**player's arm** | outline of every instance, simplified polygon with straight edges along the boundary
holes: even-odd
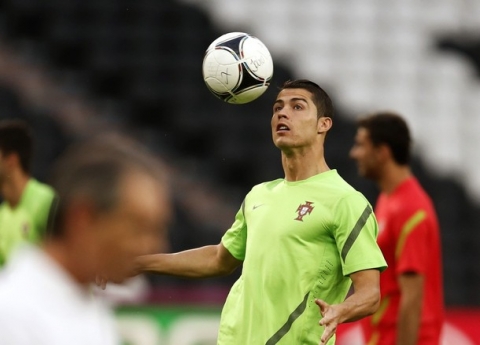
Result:
[[[221,243],[217,245],[211,245],[193,249],[171,254],[157,254],[141,256],[136,259],[136,273],[150,273],[161,274],[193,278],[200,278],[229,275],[243,262],[235,258]]]
[[[399,276],[400,298],[400,302],[398,319],[397,340],[397,344],[408,345],[416,345],[420,326],[421,312],[423,297],[423,289],[424,279],[422,275],[414,273],[404,273]]]
[[[320,325],[325,326],[324,332],[321,338],[320,344],[325,344],[332,337],[336,330],[338,324],[357,320],[372,314],[378,309],[380,300],[380,290],[379,285],[380,275],[380,271],[376,269],[369,269],[352,273],[350,277],[353,283],[353,288],[354,292],[342,303],[334,305],[330,305],[324,301],[320,300],[316,300],[316,304],[320,307],[320,312],[323,317],[320,321]]]

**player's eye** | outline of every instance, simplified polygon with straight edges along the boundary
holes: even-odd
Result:
[[[274,112],[278,112],[279,111],[282,109],[280,106],[275,106],[273,109]]]

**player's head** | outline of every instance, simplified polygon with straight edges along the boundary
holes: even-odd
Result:
[[[379,170],[384,163],[390,160],[399,165],[403,166],[410,164],[411,152],[411,135],[406,121],[399,115],[393,112],[386,111],[371,114],[359,119],[357,123],[357,133],[355,137],[355,142],[350,152],[350,156],[357,161],[360,174],[366,177],[375,179],[380,172]]]
[[[284,83],[279,92],[273,106],[273,114],[271,122],[272,135],[275,145],[285,153],[295,148],[314,147],[321,147],[328,132],[332,125],[333,107],[331,99],[325,91],[315,83],[304,79],[299,80],[289,81]]]
[[[0,123],[0,183],[9,169],[14,167],[18,167],[26,174],[30,174],[33,145],[32,133],[30,128],[26,122],[19,120],[2,120]]]
[[[165,180],[165,172],[157,160],[136,143],[121,137],[114,137],[106,139],[97,139],[76,145],[68,150],[55,165],[50,183],[57,193],[56,204],[53,208],[46,244],[47,248],[54,246],[68,249],[69,259],[77,265],[78,271],[85,272],[76,278],[83,282],[91,280],[97,273],[107,277],[112,281],[119,282],[128,277],[132,271],[132,265],[135,257],[159,251],[166,240],[166,228],[170,213],[170,208]]]
[[[280,88],[280,92],[287,89],[303,89],[309,92],[311,96],[311,99],[315,105],[317,110],[317,118],[326,117],[333,118],[334,112],[333,103],[326,91],[322,89],[319,85],[309,80],[305,79],[300,79],[296,80],[289,80],[284,83]]]

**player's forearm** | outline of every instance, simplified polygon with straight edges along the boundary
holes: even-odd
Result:
[[[172,254],[158,254],[142,256],[136,259],[137,273],[147,272],[150,273],[161,274],[193,278],[201,278],[219,276],[227,274],[231,272],[228,268],[222,265],[218,257],[218,250],[217,246],[212,245],[184,251]]]
[[[378,309],[380,302],[380,284],[379,286],[380,272],[376,269],[370,269],[361,271],[350,274],[353,283],[354,293],[349,296],[340,306],[339,323],[355,321],[369,315],[373,314]]]
[[[399,276],[400,296],[399,312],[398,316],[397,333],[397,344],[402,345],[416,345],[420,326],[422,302],[423,302],[424,278],[422,275],[414,273],[404,273]]]
[[[420,326],[421,312],[421,300],[417,303],[401,303],[400,308],[398,320],[397,339],[397,345],[416,345]]]
[[[347,298],[344,302],[339,305],[340,309],[340,323],[349,322],[355,321],[372,314],[378,309],[380,300],[380,293],[378,289],[374,288],[371,291],[365,290],[356,292]]]

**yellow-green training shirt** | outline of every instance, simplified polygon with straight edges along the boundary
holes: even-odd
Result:
[[[19,204],[13,208],[5,201],[0,204],[0,266],[4,265],[10,254],[18,245],[24,241],[33,243],[37,243],[45,233],[51,204],[54,197],[54,192],[51,187],[32,178],[28,182],[24,190]]]
[[[337,170],[330,170],[302,181],[290,182],[280,179],[258,185],[249,192],[236,216],[235,222],[222,238],[222,243],[235,258],[244,261],[242,274],[231,290],[223,309],[218,339],[218,345],[318,345],[324,329],[317,324],[321,318],[319,307],[313,302],[317,297],[331,304],[341,303],[345,298],[351,285],[350,274],[365,269],[385,269],[386,263],[376,241],[378,226],[371,207],[365,198],[338,175]],[[327,344],[335,344],[335,336]]]

